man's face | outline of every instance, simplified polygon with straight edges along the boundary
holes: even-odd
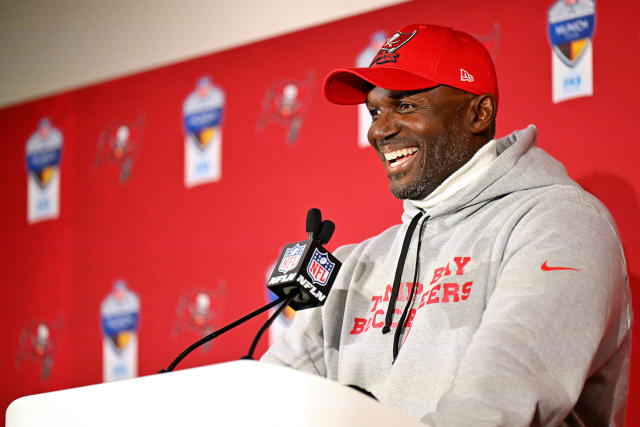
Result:
[[[471,143],[471,136],[465,116],[469,114],[468,107],[474,95],[446,86],[440,86],[426,90],[406,92],[393,91],[376,87],[369,92],[366,104],[372,116],[372,123],[368,133],[369,142],[377,152],[386,168],[391,191],[396,198],[418,200],[423,199],[448,177],[470,159],[479,147],[474,147]]]

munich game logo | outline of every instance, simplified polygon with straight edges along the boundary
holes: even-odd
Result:
[[[36,364],[40,369],[40,377],[42,381],[48,380],[55,357],[58,350],[58,342],[62,327],[63,322],[62,315],[59,315],[58,320],[54,322],[47,322],[42,320],[32,319],[22,328],[19,339],[19,349],[15,361],[16,365],[20,367],[24,361],[29,361]]]
[[[293,269],[297,266],[306,246],[297,244],[291,248],[287,248],[278,268],[281,273],[286,273]]]
[[[321,252],[316,248],[314,248],[314,252],[311,261],[307,267],[307,271],[313,282],[322,286],[326,285],[327,282],[335,266],[335,263],[331,262],[326,253]]]
[[[592,41],[595,27],[595,2],[591,0],[557,0],[550,8],[548,12],[548,30],[549,38],[552,49],[552,94],[553,102],[559,102],[564,100],[582,96],[588,96],[593,94]]]
[[[184,179],[186,188],[209,182],[215,182],[221,180],[222,154],[222,123],[224,114],[225,94],[221,88],[213,84],[207,75],[198,80],[195,90],[187,97],[183,104],[183,123],[185,135],[184,145],[185,153],[185,174]]]
[[[218,328],[222,320],[226,301],[226,285],[221,280],[216,289],[197,288],[193,288],[187,291],[180,297],[176,310],[176,319],[172,331],[172,337],[176,338],[185,331],[192,333],[199,337],[203,337],[209,334]],[[211,347],[212,341],[203,345],[203,351],[207,351]]]
[[[113,164],[120,168],[120,182],[125,183],[129,177],[134,160],[138,153],[142,142],[144,118],[142,114],[136,122],[120,121],[113,122],[106,127],[101,134],[98,143],[98,152],[96,156],[94,164],[96,169],[105,163]]]
[[[62,151],[62,133],[57,129],[53,127],[48,119],[44,118],[40,122],[35,133],[31,135],[26,144],[26,162],[28,178],[28,194],[27,219],[30,224],[41,220],[57,218],[59,214],[60,166]]]
[[[297,139],[302,122],[311,102],[311,87],[314,80],[313,72],[310,71],[305,80],[285,79],[274,82],[268,89],[262,103],[262,113],[257,125],[258,130],[261,132],[268,123],[276,123],[288,128],[287,139],[287,144],[292,145]]]
[[[410,33],[405,33],[398,31],[385,42],[378,53],[369,66],[378,65],[390,62],[395,62],[399,56],[399,54],[395,52],[408,42],[417,34],[418,30],[417,29]]]
[[[112,290],[103,300],[100,306],[103,340],[103,381],[112,381],[137,377],[138,357],[138,336],[140,305],[140,300],[136,293],[129,289],[125,280],[119,279],[114,282]]]

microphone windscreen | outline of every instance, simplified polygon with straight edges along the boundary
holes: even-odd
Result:
[[[307,214],[306,223],[306,229],[307,233],[317,233],[321,230],[322,218],[321,211],[316,208],[310,208]]]
[[[331,220],[326,220],[322,222],[320,231],[318,235],[318,239],[322,244],[326,244],[331,238],[335,230],[335,225]]]

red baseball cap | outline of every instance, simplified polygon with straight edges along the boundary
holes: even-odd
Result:
[[[467,33],[436,25],[414,24],[400,29],[386,41],[368,68],[340,68],[329,73],[324,80],[324,94],[329,101],[338,104],[359,104],[365,101],[371,85],[391,90],[412,90],[425,89],[441,85],[447,85],[474,94],[492,93],[498,102],[498,88],[495,70],[491,57],[484,45]]]

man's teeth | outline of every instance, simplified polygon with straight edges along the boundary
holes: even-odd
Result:
[[[409,155],[414,153],[418,151],[419,150],[415,147],[409,147],[411,148],[406,148],[399,150],[394,151],[392,152],[384,153],[385,158],[387,161],[391,161],[401,157]]]

